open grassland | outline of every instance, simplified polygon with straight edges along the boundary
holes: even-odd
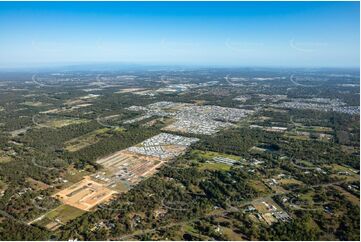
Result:
[[[310,140],[310,139],[309,135],[302,135],[298,134],[295,132],[288,132],[288,131],[284,133],[284,135],[285,137],[297,140],[300,140],[305,141]]]
[[[7,187],[6,183],[4,183],[4,182],[0,180],[0,191],[4,191]]]
[[[110,134],[105,134],[111,129],[107,128],[102,128],[76,138],[70,140],[65,143],[65,149],[70,152],[74,152],[84,148],[90,145],[96,144],[96,143],[100,141],[101,138],[110,136]]]
[[[84,170],[79,170],[75,168],[72,165],[67,168],[66,172],[63,173],[63,179],[67,180],[68,182],[67,186],[69,186],[82,180],[84,176],[89,175],[90,173]]]
[[[37,101],[27,101],[21,104],[23,104],[23,105],[31,107],[39,107],[48,106],[49,104]]]
[[[54,128],[60,128],[71,125],[80,124],[85,123],[90,121],[83,119],[60,119],[58,120],[50,120],[44,123],[43,125]]]
[[[2,163],[6,163],[11,161],[13,159],[9,156],[5,155],[2,155],[0,152],[0,165]]]
[[[205,163],[201,163],[199,164],[199,168],[202,170],[216,170],[229,171],[231,168],[231,166],[226,164],[220,163],[207,162]]]
[[[35,223],[38,225],[44,227],[51,231],[55,230],[61,226],[85,213],[85,211],[79,209],[71,206],[69,205],[60,205],[60,206],[49,212],[44,215],[43,216],[40,220]]]
[[[249,184],[249,186],[253,188],[253,189],[259,193],[264,194],[270,193],[269,192],[270,190],[268,189],[262,181],[256,180],[250,180],[248,184]]]
[[[49,185],[42,182],[29,177],[27,178],[26,179],[26,180],[30,185],[33,189],[38,190],[44,190],[50,187],[49,186]]]
[[[353,204],[356,206],[359,206],[360,202],[360,201],[359,197],[357,197],[344,189],[342,187],[338,186],[333,186],[336,190],[340,192],[343,196]]]
[[[211,160],[216,157],[223,157],[231,159],[238,161],[240,160],[240,157],[238,156],[221,153],[209,151],[204,151],[195,149],[190,152],[190,154],[198,158],[200,158],[204,160]]]
[[[278,183],[282,185],[300,185],[300,186],[304,184],[300,181],[292,178],[285,178],[283,179],[278,180]]]
[[[314,132],[333,132],[333,129],[329,127],[317,126],[302,126],[297,128],[296,127],[297,131]]]
[[[349,167],[344,166],[336,164],[333,164],[329,165],[325,165],[324,167],[328,169],[330,169],[333,174],[330,175],[330,177],[335,178],[339,180],[352,181],[357,180],[355,179],[359,180],[360,176],[355,171],[355,170]]]

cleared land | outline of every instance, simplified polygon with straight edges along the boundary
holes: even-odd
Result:
[[[64,127],[70,125],[79,124],[83,123],[88,122],[87,120],[77,119],[62,119],[58,120],[50,120],[45,122],[45,123],[39,125],[42,126],[43,126],[55,128],[59,128]]]
[[[66,147],[65,149],[69,151],[70,152],[74,152],[84,148],[90,145],[95,144],[103,137],[107,136],[105,133],[111,129],[108,128],[102,128],[76,138],[70,140],[65,143]]]
[[[218,170],[229,171],[231,168],[231,166],[226,164],[218,163],[208,162],[206,163],[201,163],[199,167],[200,167],[201,170]]]
[[[79,209],[71,206],[69,205],[60,205],[60,206],[51,211],[39,218],[39,221],[36,222],[37,225],[47,228],[49,230],[53,231],[70,221],[86,212],[84,211]]]
[[[211,151],[204,151],[195,149],[190,151],[192,155],[194,155],[200,158],[207,160],[211,160],[217,157],[222,157],[232,159],[238,161],[241,159],[239,156],[232,155],[228,154],[215,152]]]
[[[44,190],[49,188],[49,185],[42,182],[34,179],[30,177],[26,178],[26,180],[30,185],[33,189],[38,190]]]
[[[12,159],[12,158],[6,155],[2,155],[0,152],[0,165],[2,163],[6,163],[11,161]]]
[[[88,176],[85,176],[83,180],[57,193],[52,196],[58,199],[64,203],[80,209],[88,211],[95,206],[103,202],[110,200],[116,192],[107,188],[105,185],[94,181]]]
[[[98,160],[97,163],[101,165],[106,169],[107,177],[102,178],[108,182],[108,180],[114,183],[120,180],[121,181],[128,185],[132,185],[137,183],[143,179],[154,174],[161,165],[184,152],[191,144],[199,140],[196,138],[191,138],[175,135],[165,133],[161,133],[127,149],[119,151],[108,156]]]
[[[163,164],[163,161],[155,157],[138,154],[125,150],[123,150],[101,159],[96,162],[101,165],[114,176],[115,176],[121,180],[134,184],[140,181],[142,178],[150,176],[156,172],[156,168]]]

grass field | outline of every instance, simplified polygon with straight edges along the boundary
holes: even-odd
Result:
[[[217,157],[222,157],[232,159],[238,161],[240,160],[240,157],[232,155],[221,153],[209,151],[196,150],[192,150],[191,152],[191,156],[195,158],[190,160],[194,162],[204,161],[208,161],[206,162],[199,163],[199,168],[202,170],[219,170],[228,171],[230,170],[232,166],[227,164],[222,163],[214,162],[212,160]]]
[[[343,195],[352,203],[357,206],[359,206],[360,202],[360,199],[354,195],[345,190],[342,187],[336,186],[333,187],[337,190]]]
[[[200,163],[199,168],[202,170],[218,170],[229,171],[231,168],[231,166],[226,164],[220,163],[207,162],[205,163]]]
[[[71,165],[71,166],[68,167],[66,172],[63,177],[63,179],[65,179],[69,181],[66,185],[69,186],[82,180],[84,176],[89,175],[90,173],[84,170],[80,171],[81,170],[78,170]]]
[[[305,167],[312,168],[314,167],[314,164],[306,160],[297,160],[297,165]]]
[[[314,132],[332,132],[333,130],[333,129],[329,127],[315,126],[301,126],[303,127],[299,127],[298,126],[297,131]]]
[[[305,135],[299,135],[294,132],[285,132],[284,135],[285,137],[298,140],[307,141],[305,140],[310,140],[310,137]]]
[[[58,219],[63,223],[65,223],[85,213],[85,211],[79,209],[71,206],[69,205],[63,204],[65,205],[60,205],[59,207],[52,211],[47,214],[46,217],[52,220],[54,219]]]
[[[38,190],[44,190],[50,187],[46,184],[42,182],[29,177],[27,178],[26,179],[26,180],[30,185],[33,189]]]
[[[313,197],[317,194],[313,191],[309,191],[306,193],[302,193],[299,195],[299,199],[302,200],[310,202],[308,203],[313,203]]]
[[[60,206],[51,211],[44,215],[44,217],[39,221],[35,223],[38,225],[44,227],[50,230],[55,230],[61,226],[85,213],[85,211],[79,209],[68,205],[60,205]]]
[[[302,185],[304,184],[300,181],[292,178],[287,178],[289,179],[280,179],[278,182],[282,185],[289,185],[291,184]]]
[[[0,154],[0,165],[2,163],[6,163],[11,161],[13,159],[10,157],[5,155],[1,155],[1,152]]]
[[[21,104],[31,107],[40,107],[47,106],[50,104],[39,102],[34,101],[36,102],[29,101],[27,101]]]
[[[240,160],[240,157],[238,156],[221,153],[209,151],[195,150],[193,150],[192,149],[191,154],[196,156],[197,157],[201,159],[210,160],[211,160],[216,157],[224,157],[236,160]]]
[[[5,182],[4,184],[4,182],[0,180],[0,191],[5,190],[7,186]]]
[[[359,147],[349,146],[341,145],[341,150],[346,153],[349,154],[355,153],[359,153]]]
[[[61,119],[57,120],[50,120],[42,124],[49,127],[58,128],[59,128],[71,125],[84,123],[90,121],[83,119]]]
[[[84,148],[90,145],[95,144],[100,141],[101,138],[103,137],[110,136],[105,133],[111,129],[107,128],[103,128],[91,132],[87,134],[81,136],[70,140],[65,143],[65,149],[69,151],[70,152],[74,152]]]
[[[325,165],[326,168],[330,169],[333,174],[330,176],[333,178],[340,179],[344,179],[347,181],[358,179],[359,181],[360,177],[359,175],[355,173],[353,169],[348,167],[336,164],[332,164],[330,165]]]
[[[270,193],[269,192],[270,190],[266,187],[262,181],[256,180],[250,180],[248,184],[254,189],[258,192],[264,194]]]

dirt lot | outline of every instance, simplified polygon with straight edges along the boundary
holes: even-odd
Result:
[[[95,206],[103,202],[105,202],[112,198],[117,192],[109,189],[103,184],[93,181],[89,176],[85,176],[81,181],[57,193],[52,196],[58,199],[64,203],[80,209],[88,211]]]
[[[100,164],[113,174],[126,181],[134,184],[140,181],[143,177],[148,177],[155,173],[157,168],[165,162],[154,157],[137,154],[124,150],[123,150],[101,159],[96,162]]]
[[[37,180],[33,179],[29,177],[27,178],[26,179],[26,180],[30,185],[33,189],[38,190],[44,190],[49,188],[49,185]]]

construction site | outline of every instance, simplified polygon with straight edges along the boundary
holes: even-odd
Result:
[[[89,176],[85,176],[80,182],[76,183],[71,186],[67,188],[62,190],[52,196],[58,199],[65,204],[87,211],[91,210],[94,207],[99,204],[110,200],[117,192],[107,188],[105,184],[93,181]]]
[[[164,133],[152,137],[136,145],[112,154],[97,161],[97,163],[103,166],[107,172],[108,178],[111,182],[123,181],[127,185],[133,185],[154,174],[161,165],[173,158],[181,154],[193,143],[199,140],[196,138],[191,138],[175,135]]]

